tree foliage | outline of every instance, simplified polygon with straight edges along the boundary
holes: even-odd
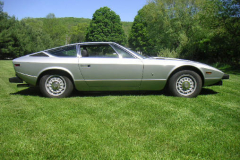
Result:
[[[6,13],[4,13],[2,7],[3,7],[3,3],[1,3],[0,22],[0,59],[13,58],[24,55],[30,53],[35,52],[50,46],[51,42],[50,38],[45,33],[35,29],[23,21],[18,21],[15,17],[11,17]]]
[[[130,22],[123,22],[123,28],[118,15],[107,7],[99,8],[93,15],[92,20],[88,19],[68,17],[69,18],[56,18],[53,13],[48,14],[45,18],[25,18],[20,21],[4,12],[3,7],[4,3],[0,1],[0,59],[13,58],[38,51],[71,43],[75,43],[85,41],[112,41],[126,45],[126,37],[128,37],[129,46],[134,50],[154,56],[157,54],[160,56],[177,57],[195,60],[227,63],[233,65],[240,65],[240,59],[240,4],[240,0],[149,0],[147,5],[140,10],[134,20],[134,23]],[[131,32],[129,29],[132,24]]]
[[[1,1],[0,10],[0,59],[13,58],[25,55],[34,52],[45,49],[51,46],[52,42],[51,38],[46,33],[41,30],[42,25],[33,21],[31,21],[31,23],[39,27],[33,27],[27,23],[26,22],[25,20],[21,21],[18,21],[15,17],[11,17],[6,13],[3,12],[3,4]]]
[[[49,13],[43,21],[43,28],[45,32],[49,35],[52,40],[53,44],[53,46],[58,46],[62,45],[66,42],[67,32],[67,28],[59,21],[58,21],[53,13]]]
[[[87,29],[91,21],[90,19],[69,17],[63,18],[57,18],[53,13],[49,13],[45,18],[25,18],[19,21],[14,17],[9,16],[7,13],[3,12],[3,7],[4,3],[0,0],[0,59],[13,58],[32,53],[42,50],[67,44],[72,43],[83,42],[87,33]],[[120,21],[120,17],[108,8],[106,7],[96,13],[93,25],[100,17],[105,26],[109,26],[112,28],[102,28],[105,33],[109,32],[109,34],[104,35],[103,38],[108,41],[113,41],[121,43],[126,43],[124,32],[125,31],[127,34],[131,27],[132,22],[124,22],[124,30],[122,29],[122,25]],[[101,15],[101,12],[105,14],[105,16]]]
[[[70,43],[84,42],[87,31],[87,29],[89,25],[88,23],[84,22],[85,23],[80,23],[77,25],[76,26],[72,26],[71,31],[71,33],[70,36],[71,34]]]
[[[140,28],[140,30],[135,32],[135,36],[129,36],[138,40],[135,44],[139,45],[144,44],[141,47],[141,51],[145,52],[145,48],[150,45],[141,43],[142,39],[146,43],[146,35],[156,44],[152,46],[152,50],[156,50],[160,56],[171,56],[196,60],[200,60],[212,62],[217,62],[230,63],[234,65],[238,65],[240,60],[239,36],[240,21],[239,17],[240,9],[239,1],[233,0],[150,0],[148,4],[144,8],[141,14],[145,21],[145,27]],[[132,31],[136,30],[136,21],[132,28]],[[133,40],[129,40],[130,45]],[[140,14],[135,17],[136,20]],[[140,34],[144,32],[145,34]]]
[[[129,47],[133,49],[134,50],[139,51],[145,54],[151,54],[151,55],[155,53],[154,46],[155,45],[153,40],[151,38],[150,40],[149,34],[147,30],[147,25],[146,18],[144,14],[144,9],[146,8],[142,8],[142,9],[138,11],[138,15],[135,18],[132,27],[129,37],[128,41],[129,45]]]
[[[111,41],[123,44],[126,44],[126,37],[124,33],[119,15],[118,15],[108,7],[104,7],[99,9],[93,14],[93,17],[89,27],[87,31],[86,40],[87,41],[100,41],[102,42],[107,41]]]
[[[12,57],[13,55],[14,50],[16,49],[15,46],[15,38],[13,34],[13,26],[15,22],[15,18],[11,18],[5,13],[1,12],[0,15],[0,57],[1,59],[7,57]]]

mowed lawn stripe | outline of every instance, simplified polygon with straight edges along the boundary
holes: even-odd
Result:
[[[161,93],[115,92],[104,92],[89,93],[75,92],[71,98],[53,99],[42,97],[38,89],[17,88],[15,84],[10,84],[7,79],[14,76],[14,73],[11,61],[0,61],[0,81],[1,85],[0,100],[0,159],[239,159],[240,138],[239,99],[240,95],[239,74],[230,74],[230,80],[224,81],[224,86],[218,86],[206,87],[200,95],[196,98],[188,99],[168,96]]]

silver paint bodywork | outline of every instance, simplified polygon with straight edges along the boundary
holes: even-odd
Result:
[[[171,74],[180,69],[188,69],[196,71],[202,78],[204,86],[212,85],[222,80],[224,73],[221,71],[208,65],[187,60],[157,57],[155,58],[145,58],[124,47],[112,42],[92,42],[88,43],[83,43],[71,44],[76,46],[77,53],[77,57],[59,57],[49,54],[47,50],[35,53],[14,59],[13,63],[16,75],[27,83],[34,86],[38,85],[39,80],[44,73],[51,70],[52,72],[61,71],[67,73],[71,78],[76,89],[80,91],[110,91],[114,90],[118,91],[125,90],[160,90],[164,88]],[[119,58],[104,58],[82,57],[81,54],[80,46],[85,45],[92,45],[94,44],[99,44],[116,45],[131,54],[134,58],[122,58],[120,55]],[[31,56],[39,53],[43,53],[49,57]],[[15,64],[19,64],[21,66],[15,66]]]

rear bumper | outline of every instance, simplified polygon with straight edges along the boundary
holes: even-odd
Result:
[[[12,83],[23,83],[23,80],[18,77],[11,77],[13,78],[9,78],[9,82]]]
[[[223,79],[229,79],[229,75],[228,74],[224,74],[222,78]]]

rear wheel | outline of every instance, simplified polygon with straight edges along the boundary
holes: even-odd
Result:
[[[190,98],[198,96],[202,88],[202,82],[201,78],[196,72],[188,70],[184,70],[176,73],[169,79],[168,87],[169,91],[173,96],[184,97]]]
[[[59,75],[53,75],[47,74],[49,75],[44,75],[40,80],[39,87],[40,85],[40,90],[44,96],[52,98],[61,98],[66,97],[70,95],[73,89],[73,85],[71,81],[67,76]]]

